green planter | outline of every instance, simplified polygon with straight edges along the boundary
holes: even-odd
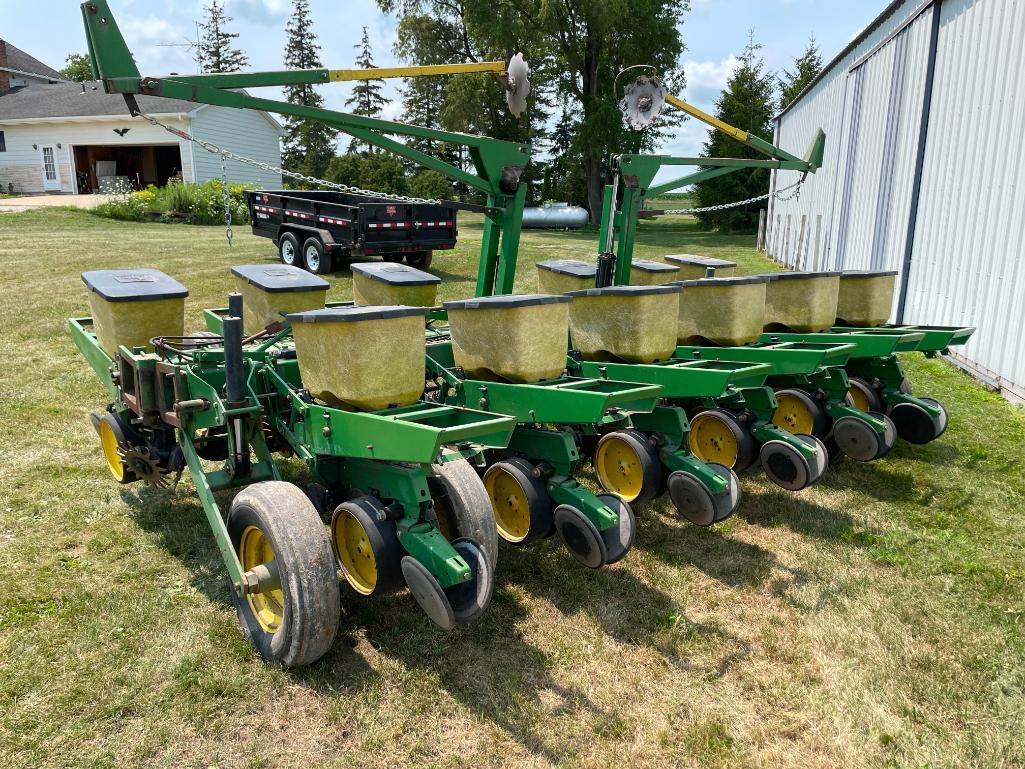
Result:
[[[570,298],[565,295],[503,295],[448,302],[443,304],[448,313],[454,361],[470,378],[525,383],[555,378],[561,375],[565,368],[568,345]]]
[[[678,283],[682,289],[679,299],[677,337],[680,344],[697,345],[740,346],[756,341],[761,335],[765,321],[766,288],[769,280],[764,276],[741,276],[728,278],[709,278]]]
[[[424,320],[426,308],[386,306],[329,308],[290,314],[300,372],[304,387],[316,398],[330,405],[356,410],[373,411],[415,403],[423,392],[425,377],[425,347]]]
[[[182,336],[184,332],[184,306],[188,291],[184,286],[160,271],[149,268],[89,271],[81,275],[87,287],[94,328],[101,348],[111,357],[115,357],[120,346],[149,348],[151,339],[158,336]]]
[[[633,363],[649,363],[670,358],[676,346],[676,320],[679,286],[619,286],[590,289],[571,293],[573,301],[570,307],[570,326],[574,349],[588,361],[623,361]]]
[[[859,327],[878,326],[887,322],[891,314],[897,271],[850,271],[842,273],[840,280],[836,318],[839,323]]]
[[[437,303],[437,292],[442,278],[406,265],[388,262],[374,262],[370,263],[352,263],[352,268],[354,301],[358,305],[400,305],[420,307],[434,307]]]

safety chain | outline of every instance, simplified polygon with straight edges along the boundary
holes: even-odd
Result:
[[[225,211],[225,234],[228,242],[229,250],[232,246],[233,236],[231,206],[231,200],[228,185],[228,181],[226,163],[227,159],[223,153],[220,155],[221,167],[221,182],[223,202]]]
[[[743,206],[773,197],[782,201],[786,201],[800,197],[800,188],[804,181],[802,179],[795,183],[779,190],[736,202],[700,208],[680,209],[664,210],[659,213],[664,214],[692,214],[724,210]],[[783,193],[791,189],[795,191],[783,198]]]
[[[348,185],[337,183],[277,167],[265,162],[254,160],[222,148],[210,142],[194,136],[184,130],[167,125],[147,114],[138,112],[138,116],[178,137],[194,143],[209,152],[221,157],[223,173],[226,160],[231,160],[252,166],[271,173],[277,173],[290,178],[310,184],[317,185],[345,193],[383,198],[389,200],[406,203],[440,205],[444,203],[437,199],[428,199],[374,191]]]

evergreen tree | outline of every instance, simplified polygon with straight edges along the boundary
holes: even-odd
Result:
[[[764,63],[758,53],[761,47],[749,34],[749,41],[741,57],[740,66],[734,71],[716,104],[715,117],[727,123],[768,141],[772,139],[771,122],[777,102],[775,76],[765,71]],[[766,193],[769,188],[769,170],[762,168],[746,168],[695,185],[701,208],[739,201]],[[726,232],[739,231],[753,231],[757,225],[759,204],[751,204],[743,207],[699,214],[702,223]],[[762,154],[719,131],[713,130],[703,148],[702,157],[765,158]]]
[[[784,108],[794,101],[798,96],[822,70],[823,63],[816,40],[813,36],[809,41],[805,50],[800,57],[794,59],[794,71],[785,70],[780,80],[781,95],[780,100],[780,109]]]
[[[289,116],[285,118],[286,132],[281,162],[286,169],[316,177],[324,177],[330,162],[335,155],[335,131],[319,121]],[[312,28],[309,0],[294,0],[292,13],[286,27],[287,41],[284,56],[284,66],[289,69],[314,69],[322,67],[319,44]],[[287,102],[293,104],[318,108],[323,106],[323,98],[311,83],[285,86],[284,91]]]
[[[204,8],[205,20],[201,23],[202,35],[199,41],[197,58],[204,73],[218,73],[239,71],[249,64],[248,56],[240,49],[232,47],[232,42],[239,37],[239,33],[226,30],[232,18],[225,13],[223,1],[210,0],[210,4]]]
[[[357,81],[350,96],[344,104],[351,113],[367,117],[379,117],[388,101],[382,92],[384,87],[384,81],[381,77]],[[376,69],[369,37],[368,28],[364,26],[361,41],[354,46],[358,53],[355,63],[357,69]],[[348,150],[353,153],[362,142],[353,139]],[[372,145],[368,150],[373,151]]]

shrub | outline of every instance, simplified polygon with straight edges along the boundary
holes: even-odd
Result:
[[[149,186],[145,189],[133,193],[129,190],[118,190],[109,201],[97,207],[94,212],[99,215],[117,219],[140,221],[148,219],[167,222],[181,222],[199,225],[217,225],[223,223],[225,206],[220,180],[210,180],[201,184],[170,183],[164,187]],[[228,184],[229,202],[233,224],[244,224],[249,222],[249,213],[243,192],[252,186],[237,184]]]

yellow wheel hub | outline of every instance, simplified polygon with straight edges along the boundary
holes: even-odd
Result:
[[[864,392],[858,387],[851,385],[848,392],[854,407],[860,411],[865,412],[870,412],[872,409],[868,398]]]
[[[335,522],[334,541],[337,554],[347,581],[361,595],[371,595],[377,586],[378,574],[376,559],[370,540],[360,521],[347,511],[338,516]]]
[[[739,450],[737,438],[726,422],[721,418],[712,414],[698,415],[692,422],[689,434],[689,442],[692,453],[704,462],[715,462],[730,468],[734,468],[738,460]]]
[[[777,407],[772,420],[773,424],[792,434],[812,434],[814,429],[814,416],[804,401],[794,395],[785,393],[777,395]]]
[[[119,449],[117,437],[108,421],[102,419],[99,424],[99,434],[104,458],[109,471],[116,481],[120,482],[124,480],[125,466]]]
[[[644,474],[643,460],[629,442],[616,436],[604,438],[597,448],[594,464],[602,486],[628,502],[636,500],[641,494],[643,488]]]
[[[485,487],[495,513],[498,533],[505,540],[511,542],[521,542],[529,535],[531,520],[530,509],[527,493],[515,476],[500,466],[495,466],[485,476]]]
[[[283,590],[279,587],[247,595],[247,600],[253,613],[261,627],[268,633],[276,633],[283,623],[285,602]],[[271,564],[276,558],[270,542],[261,529],[255,526],[249,526],[243,531],[240,543],[240,559],[244,573],[260,565]]]

